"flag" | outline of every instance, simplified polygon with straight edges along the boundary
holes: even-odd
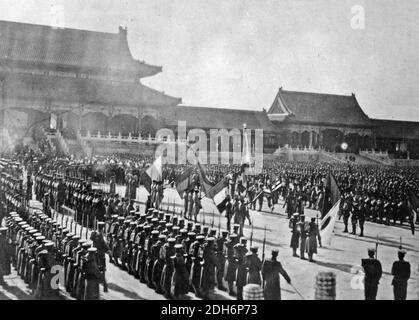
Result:
[[[340,190],[332,173],[330,171],[327,180],[325,177],[325,191],[323,200],[323,204],[321,212],[323,218],[333,206],[340,198],[341,194]]]
[[[241,162],[241,179],[244,186],[247,186],[247,179],[246,174],[250,174],[251,164],[251,149],[248,137],[248,134],[243,130],[244,139],[243,144],[243,152]]]
[[[159,156],[154,162],[146,171],[147,175],[151,178],[151,180],[157,181],[161,181],[162,179],[162,156]]]
[[[147,173],[145,169],[141,171],[140,175],[139,184],[144,186],[146,190],[150,193],[151,191],[151,187],[152,181],[150,177]]]
[[[323,246],[324,245],[331,245],[331,240],[336,220],[339,210],[340,204],[340,200],[338,200],[326,215],[320,222],[319,226],[319,230]]]
[[[188,167],[176,180],[176,189],[179,195],[182,197],[183,193],[185,190],[190,188],[192,184],[192,181],[193,167]]]
[[[208,178],[206,174],[206,170],[205,169],[201,164],[197,158],[198,161],[197,162],[198,169],[199,179],[200,184],[205,194],[207,194],[209,191],[214,185]]]
[[[409,213],[413,214],[412,220],[414,224],[415,223],[418,221],[417,218],[417,214],[419,210],[419,200],[417,196],[411,191],[410,193],[409,202],[411,207],[409,208],[411,212]]]
[[[211,188],[210,188],[206,194],[206,197],[211,198],[214,202],[220,214],[221,213],[226,209],[228,190],[228,178],[224,177],[221,181]]]

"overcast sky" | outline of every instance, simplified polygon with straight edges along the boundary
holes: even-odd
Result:
[[[56,21],[54,12],[63,12],[63,22],[66,27],[108,32],[118,32],[118,25],[128,26],[129,45],[135,58],[163,67],[163,73],[143,80],[143,83],[182,99],[184,105],[262,110],[269,108],[279,87],[289,90],[343,94],[348,95],[354,92],[361,106],[370,117],[419,120],[419,16],[419,1],[373,0],[216,0],[52,0],[0,0],[0,19],[48,25]],[[365,11],[365,28],[354,30],[351,26],[351,7],[361,5]]]

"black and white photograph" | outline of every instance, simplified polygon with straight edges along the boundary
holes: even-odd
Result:
[[[159,315],[189,318],[210,315],[261,316],[256,300],[419,300],[419,1],[383,0],[125,0],[0,0],[0,305],[7,300],[160,300]],[[205,308],[192,307],[202,300],[208,301]]]

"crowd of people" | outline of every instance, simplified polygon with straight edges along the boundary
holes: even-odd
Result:
[[[1,161],[1,215],[5,225],[0,234],[8,249],[2,252],[39,297],[56,296],[58,291],[49,287],[48,271],[55,265],[61,265],[65,271],[65,289],[76,299],[95,299],[99,297],[99,283],[103,283],[106,292],[106,254],[110,256],[110,261],[166,297],[177,299],[190,292],[201,298],[209,298],[211,291],[215,286],[242,300],[245,284],[263,285],[265,299],[279,299],[281,295],[278,279],[279,273],[290,283],[290,278],[277,259],[278,252],[274,250],[270,259],[260,258],[257,247],[248,244],[242,233],[246,219],[251,223],[250,210],[262,211],[264,202],[272,212],[282,199],[291,232],[291,246],[293,255],[314,262],[313,256],[321,244],[318,220],[305,221],[305,208],[317,210],[324,216],[334,203],[331,181],[335,182],[340,201],[339,215],[343,220],[347,233],[349,220],[354,234],[364,235],[364,222],[369,221],[388,225],[408,222],[414,231],[416,203],[419,192],[419,178],[417,170],[410,168],[399,168],[367,165],[265,160],[262,172],[256,175],[245,176],[240,165],[205,165],[205,177],[213,186],[225,179],[227,188],[226,203],[221,213],[227,217],[226,229],[209,227],[199,223],[197,218],[202,208],[201,201],[206,192],[196,165],[163,165],[161,181],[152,181],[144,211],[140,210],[136,196],[137,186],[146,184],[147,171],[154,159],[145,156],[117,155],[79,159],[72,157],[59,157],[50,150],[19,148],[10,160]],[[184,172],[190,172],[190,183],[180,194],[184,202],[182,211],[162,209],[163,189],[168,185],[176,187]],[[84,239],[56,217],[56,213],[64,206],[71,213],[74,224],[91,231]],[[32,197],[32,187],[37,200],[43,203],[43,211],[28,210],[28,204]],[[95,183],[109,184],[108,192],[95,188]],[[125,185],[125,196],[118,195],[116,185]],[[0,277],[11,267],[2,265]]]

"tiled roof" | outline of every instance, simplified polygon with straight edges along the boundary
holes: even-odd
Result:
[[[297,122],[340,125],[371,126],[371,122],[368,116],[363,112],[354,95],[344,96],[346,95],[339,95],[312,93],[291,91],[286,91],[281,88],[278,93],[271,107],[268,112],[270,114],[288,114],[287,121]]]
[[[277,131],[276,127],[269,121],[266,111],[255,111],[232,109],[183,106],[176,106],[169,109],[162,116],[164,117],[166,125],[177,125],[177,120],[186,121],[187,128],[195,128],[234,129],[232,128],[242,129],[244,123],[248,129],[261,129],[272,132]]]
[[[378,119],[374,119],[373,122],[375,126],[375,131],[378,138],[385,138],[406,139],[419,139],[419,122],[408,121],[388,120]]]
[[[169,96],[139,83],[122,83],[93,79],[70,78],[55,76],[8,73],[7,79],[4,83],[5,89],[5,96],[8,98],[38,100],[52,99],[53,100],[89,103],[124,105],[139,105],[141,104],[161,106],[172,106],[180,104],[182,99]]]
[[[35,64],[46,64],[72,68],[81,68],[133,72],[140,77],[150,76],[160,72],[162,68],[134,60],[128,46],[126,29],[120,27],[119,33],[107,33],[45,26],[14,22],[0,21],[0,59]]]

